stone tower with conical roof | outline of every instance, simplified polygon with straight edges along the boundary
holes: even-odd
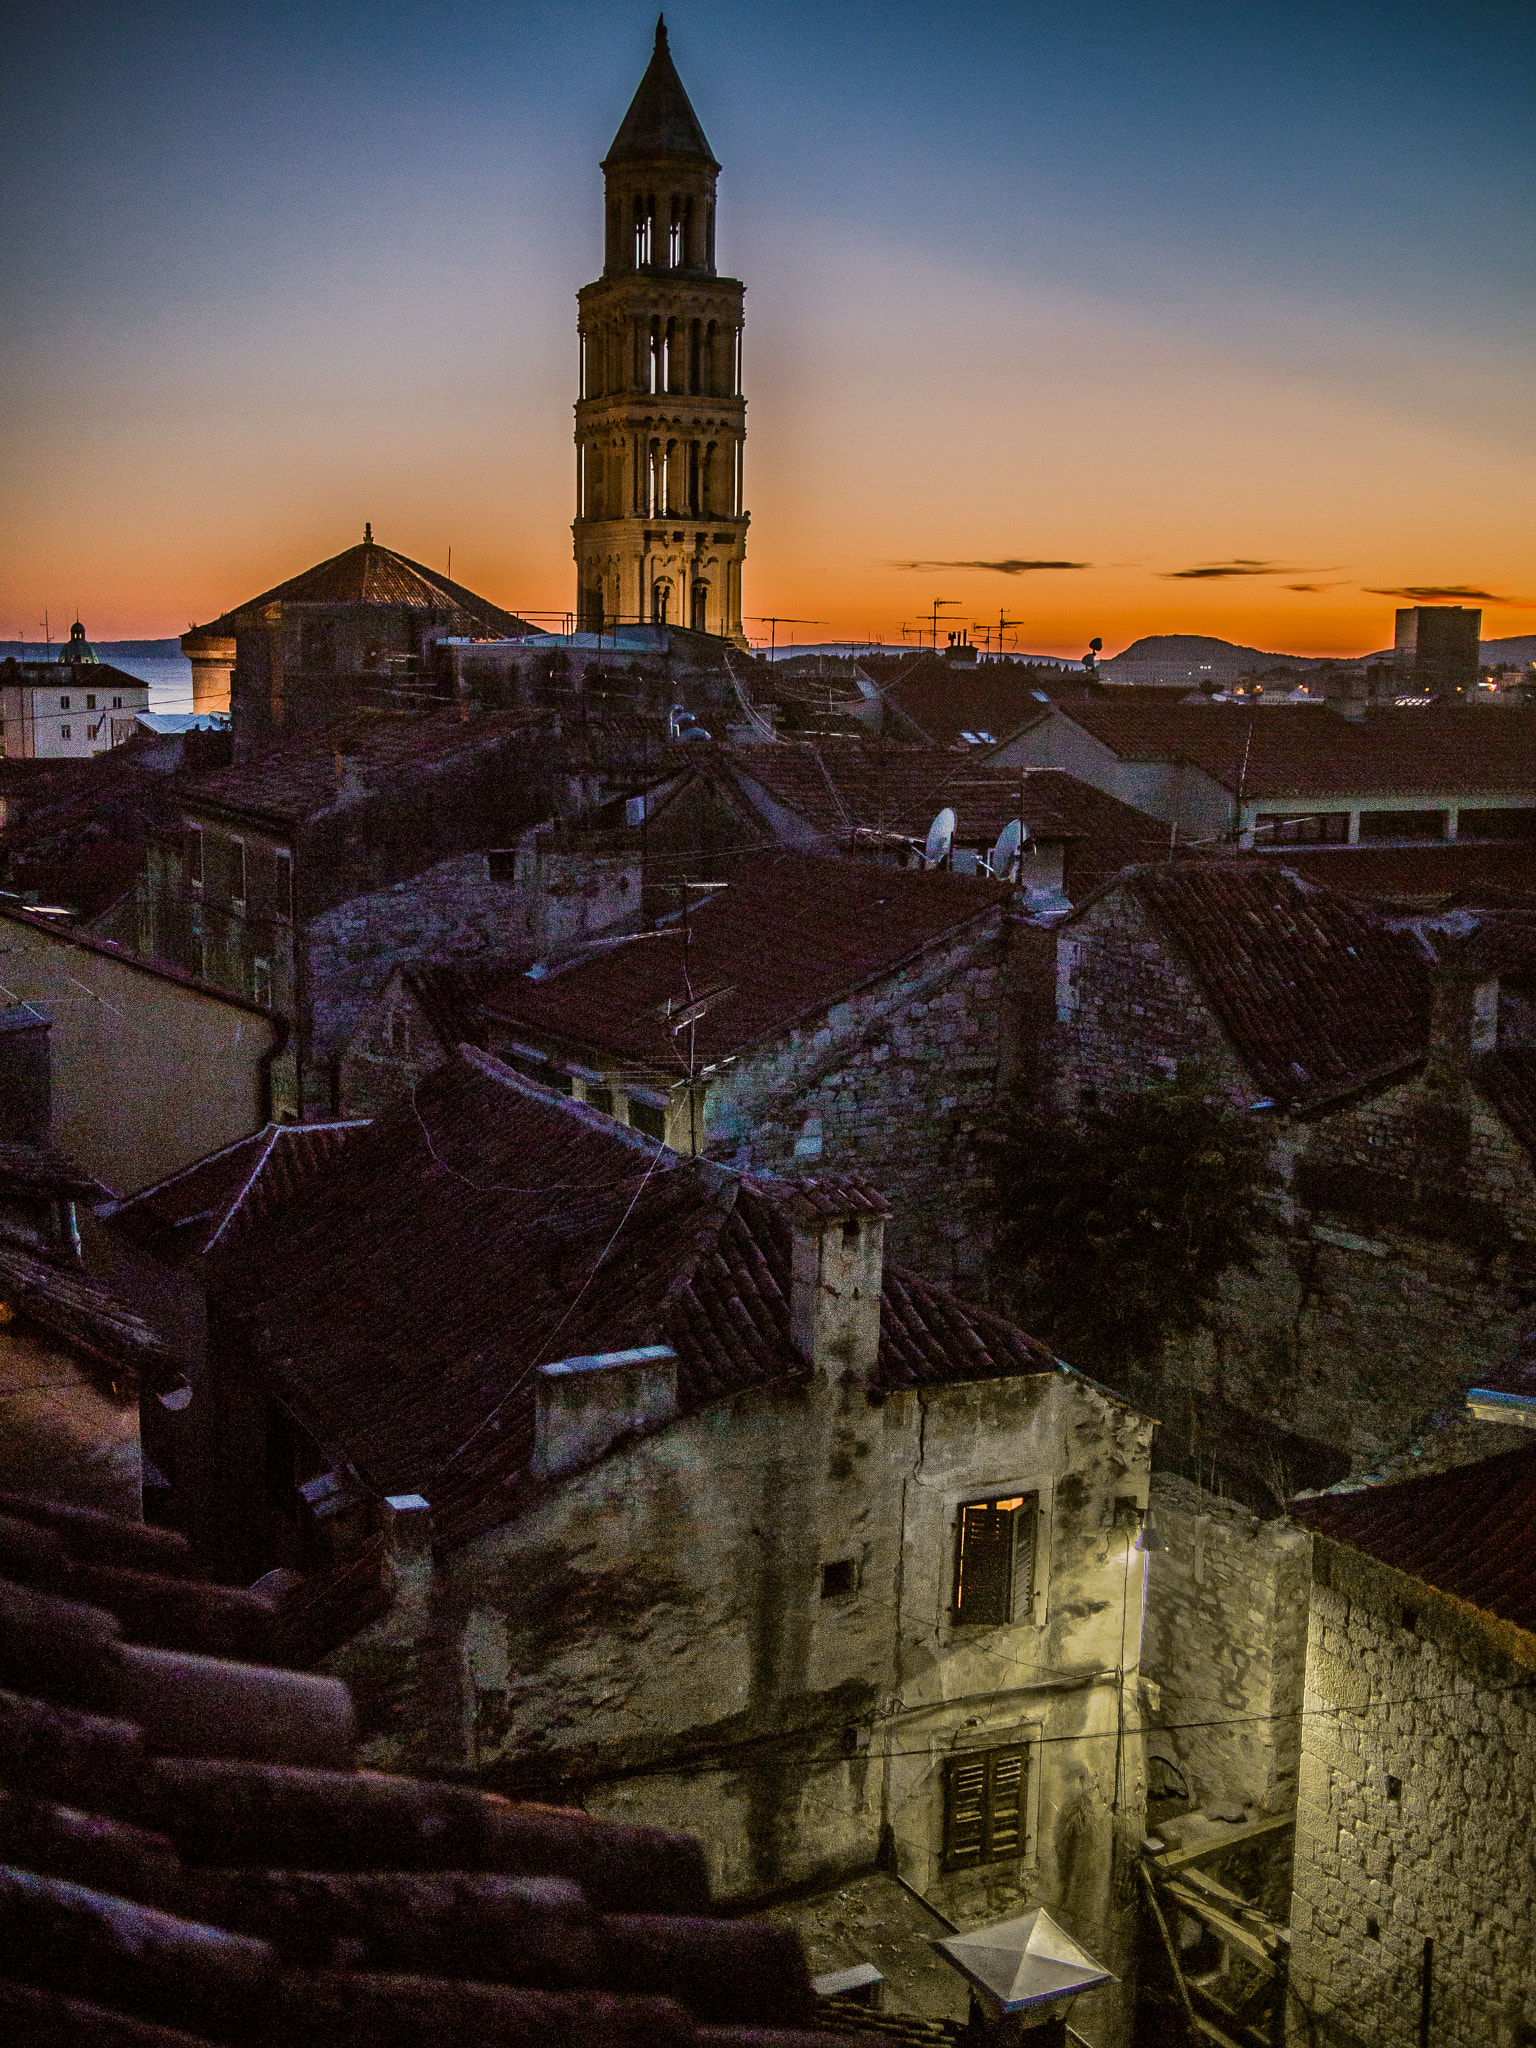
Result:
[[[573,523],[580,627],[594,631],[620,623],[668,623],[742,642],[741,582],[748,518],[743,508],[742,457],[746,421],[740,371],[744,284],[715,270],[716,161],[670,56],[664,20],[659,20],[650,63],[602,166],[605,178],[605,263],[602,278],[578,292],[582,382],[576,407],[577,513]]]

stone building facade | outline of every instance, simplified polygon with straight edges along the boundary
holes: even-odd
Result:
[[[658,22],[652,59],[602,167],[605,179],[605,263],[602,277],[579,292],[581,383],[576,409],[577,505],[573,529],[578,581],[578,626],[597,633],[625,621],[678,626],[743,644],[741,578],[748,522],[743,497],[745,410],[741,378],[744,285],[715,271],[715,218],[718,166],[673,64],[664,23]]]
[[[1536,1619],[1528,1570],[1509,1565],[1527,1557],[1536,1483],[1536,1453],[1521,1450],[1434,1477],[1304,1504],[1298,1510],[1315,1532],[1292,1919],[1292,2041],[1322,2048],[1368,2048],[1422,2038],[1427,1962],[1429,2039],[1448,2048],[1528,2048],[1536,2039],[1536,1961],[1530,1940],[1533,1882],[1529,1820],[1536,1793]]]
[[[557,804],[577,811],[593,801],[599,778],[581,770],[579,754],[541,734],[539,713],[509,713],[468,720],[449,715],[342,726],[236,767],[180,780],[181,830],[156,838],[138,886],[136,946],[293,1021],[293,1063],[274,1113],[299,1116],[335,1106],[337,1061],[394,967],[438,956],[505,956],[552,932],[575,937],[638,908],[638,874],[623,862],[596,860],[588,882],[573,885],[567,858],[541,867],[536,827]]]
[[[359,1128],[298,1132],[279,1182],[252,1200],[248,1165],[221,1196],[217,1160],[117,1211],[114,1227],[144,1256],[173,1245],[182,1284],[207,1301],[206,1349],[188,1365],[191,1400],[153,1423],[165,1512],[219,1577],[311,1602],[377,1586],[376,1619],[345,1611],[330,1664],[351,1682],[368,1718],[368,1761],[388,1770],[425,1756],[490,1788],[700,1832],[718,1890],[741,1901],[883,1865],[962,1925],[1042,1903],[1124,1981],[1132,1974],[1135,1895],[1125,1854],[1144,1829],[1138,1663],[1145,1559],[1138,1545],[1154,1424],[1007,1323],[885,1259],[886,1205],[863,1184],[825,1174],[790,1182],[684,1157],[477,1054],[427,1077],[413,1105]],[[1130,2038],[1125,1987],[1081,2009],[1096,2048]]]
[[[1536,1186],[1526,1074],[1531,1053],[1522,928],[1503,930],[1496,914],[1470,939],[1463,928],[1405,930],[1358,904],[1273,869],[1219,864],[1135,871],[1097,896],[1059,930],[1053,1095],[1068,1115],[1194,1070],[1272,1131],[1270,1217],[1254,1272],[1228,1275],[1216,1328],[1162,1360],[1166,1386],[1221,1391],[1238,1406],[1369,1462],[1402,1450],[1464,1387],[1490,1374],[1514,1337],[1536,1276]]]

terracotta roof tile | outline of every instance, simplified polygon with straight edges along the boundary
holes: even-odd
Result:
[[[365,1119],[314,1125],[272,1124],[104,1210],[123,1231],[167,1263],[180,1264],[213,1251],[216,1246],[232,1247],[243,1231],[289,1200],[350,1131],[364,1127]]]
[[[1487,710],[1479,707],[1384,709],[1356,722],[1323,708],[1293,707],[1254,710],[1232,705],[1088,700],[1061,706],[1061,712],[1125,760],[1188,760],[1233,792],[1241,785],[1247,797],[1366,796],[1435,799],[1437,793],[1518,794],[1536,801],[1536,709]]]
[[[1295,1517],[1321,1535],[1350,1546],[1536,1638],[1536,1446],[1532,1446],[1482,1460],[1477,1464],[1381,1487],[1292,1503]]]
[[[435,1538],[450,1544],[515,1513],[533,1450],[537,1368],[562,1358],[667,1343],[676,1353],[680,1405],[688,1411],[729,1392],[805,1377],[810,1366],[790,1342],[791,1217],[798,1211],[883,1213],[882,1199],[856,1182],[745,1177],[674,1153],[597,1112],[537,1086],[480,1054],[429,1075],[412,1103],[348,1134],[287,1199],[204,1267],[222,1305],[245,1322],[268,1368],[313,1436],[380,1495],[419,1491],[433,1503]],[[885,1267],[879,1383],[888,1390],[1055,1369],[1051,1354],[1015,1326],[889,1264]]]
[[[1536,891],[1536,845],[1516,842],[1458,842],[1413,847],[1285,847],[1281,853],[1272,848],[1253,854],[1222,854],[1220,858],[1271,865],[1277,858],[1305,879],[1352,896],[1428,904],[1473,895],[1480,900],[1502,890]]]
[[[788,1929],[713,1912],[701,1850],[690,1837],[487,1796],[470,1787],[354,1770],[350,1698],[339,1681],[259,1664],[219,1662],[234,1614],[262,1620],[263,1602],[192,1578],[182,1540],[117,1518],[9,1496],[0,1501],[0,1729],[0,2031],[51,2048],[206,2048],[207,2043],[451,2043],[461,2048],[702,2048],[705,2042],[826,2048],[802,1950]],[[170,1613],[195,1654],[155,1650]],[[90,1608],[37,1589],[38,1581],[96,1593]],[[182,1711],[189,1688],[204,1702],[200,1721]]]
[[[1280,1100],[1306,1104],[1418,1059],[1427,1047],[1430,1009],[1429,966],[1413,936],[1397,929],[1353,899],[1303,881],[1280,866],[1214,861],[1136,869],[1127,884],[1179,947],[1260,1089]]]
[[[907,871],[816,854],[768,855],[734,865],[729,886],[689,912],[687,982],[680,920],[617,944],[606,942],[540,979],[512,976],[487,991],[486,1014],[523,1032],[601,1051],[671,1079],[685,1076],[689,1042],[696,1060],[709,1063],[789,1029],[1007,905],[1012,892],[1003,884],[940,872]],[[679,1036],[695,1004],[700,1008],[690,1039]]]

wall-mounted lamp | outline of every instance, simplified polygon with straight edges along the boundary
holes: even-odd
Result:
[[[1132,1496],[1117,1497],[1115,1505],[1115,1518],[1117,1523],[1127,1525],[1134,1529],[1132,1548],[1145,1553],[1164,1551],[1168,1546],[1155,1524],[1154,1511],[1149,1507],[1144,1507]]]

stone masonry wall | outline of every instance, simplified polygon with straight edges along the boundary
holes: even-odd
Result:
[[[706,1111],[709,1154],[739,1168],[858,1171],[874,1181],[895,1209],[886,1240],[890,1255],[940,1283],[975,1296],[983,1284],[987,1244],[976,1218],[988,1170],[975,1143],[1008,1070],[1013,1025],[1005,982],[1015,935],[994,921],[983,934],[933,952],[904,973],[835,1007],[806,1034],[794,1034],[762,1060],[743,1061],[734,1075],[711,1087]]]
[[[1147,1722],[1148,1757],[1175,1766],[1193,1806],[1237,1805],[1274,1815],[1290,1813],[1295,1802],[1307,1626],[1310,1539],[1284,1517],[1268,1521],[1171,1473],[1154,1473],[1150,1500],[1166,1549],[1149,1554],[1142,1673],[1158,1687],[1159,1703]]]
[[[1536,1886],[1529,1821],[1536,1804],[1536,1700],[1531,1671],[1501,1655],[1478,1634],[1476,1621],[1417,1583],[1318,1539],[1319,1583],[1312,1589],[1293,1905],[1292,2042],[1323,2048],[1391,2048],[1418,2039],[1423,1942],[1435,1941],[1430,2039],[1437,2048],[1522,2048],[1536,2039],[1536,1952],[1531,1937]]]
[[[1263,1232],[1254,1271],[1227,1275],[1213,1330],[1167,1352],[1152,1385],[1134,1389],[1155,1410],[1168,1396],[1219,1388],[1231,1401],[1371,1462],[1401,1451],[1496,1364],[1511,1343],[1536,1286],[1536,1179],[1531,1160],[1476,1085],[1475,1068],[1453,1050],[1376,1094],[1309,1117],[1272,1110],[1272,1225]],[[1114,890],[1059,935],[1053,1096],[1068,1115],[1199,1065],[1235,1104],[1251,1102],[1260,1089],[1224,1036],[1195,978],[1127,891]]]

